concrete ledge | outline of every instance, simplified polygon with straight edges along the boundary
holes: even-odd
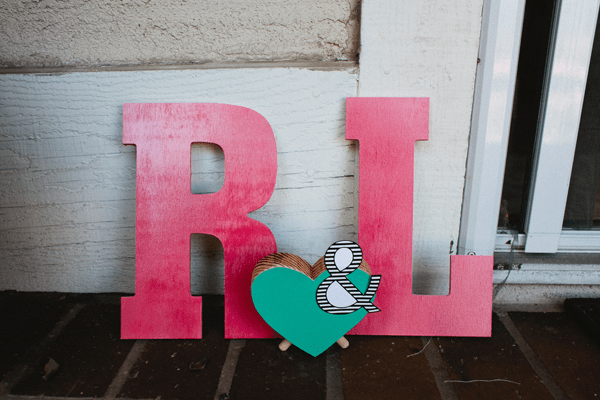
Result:
[[[503,285],[496,285],[494,289],[494,296],[493,308],[495,312],[523,311],[526,312],[564,312],[564,301],[568,298],[578,298],[597,297],[600,290],[600,286],[596,285],[522,285],[507,284]]]

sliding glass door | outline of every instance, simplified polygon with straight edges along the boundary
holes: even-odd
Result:
[[[600,0],[535,0],[519,1],[491,0],[485,2],[484,16],[472,127],[459,251],[464,254],[491,254],[504,251],[518,251],[531,254],[548,254],[574,252],[591,253],[600,251],[600,37],[597,27]]]

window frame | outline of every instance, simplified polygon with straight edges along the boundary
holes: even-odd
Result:
[[[525,1],[485,0],[484,4],[480,50],[480,62],[477,72],[470,143],[458,250],[459,254],[491,255],[504,252],[525,253],[600,253],[600,231],[563,230],[562,225],[591,53],[600,2],[596,0],[561,0],[557,4],[551,47],[552,62],[548,63],[545,85],[547,95],[542,103],[542,112],[537,136],[543,138],[536,142],[535,178],[532,182],[530,206],[526,215],[525,234],[498,230],[498,221],[514,94]],[[518,270],[512,270],[507,283],[536,284],[600,284],[600,264],[580,264],[573,260],[568,264],[550,264],[542,262],[526,262],[518,265]],[[509,272],[497,270],[495,274],[494,283],[502,282]],[[570,99],[568,107],[564,107],[565,98]]]

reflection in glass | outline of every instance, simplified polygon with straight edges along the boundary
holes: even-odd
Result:
[[[554,2],[545,0],[526,0],[517,73],[514,102],[510,130],[500,212],[498,226],[499,230],[514,230],[522,232],[524,227],[524,217],[527,201],[539,111],[543,88],[554,8]]]

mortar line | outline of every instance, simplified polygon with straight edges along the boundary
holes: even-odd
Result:
[[[535,352],[522,335],[520,331],[506,312],[496,312],[499,318],[518,345],[521,351],[552,396],[557,400],[568,400],[569,398],[540,359]]]
[[[429,339],[429,337],[420,337],[424,347],[424,351],[437,385],[438,389],[443,400],[459,400],[459,398],[452,383],[446,383],[445,381],[449,380],[449,375],[446,366],[441,357],[438,346],[435,340],[433,345],[426,346]]]
[[[231,388],[239,356],[246,343],[246,340],[231,340],[223,367],[221,373],[217,390],[215,394],[214,400],[219,400],[220,395],[228,395]]]
[[[115,399],[126,382],[128,380],[131,370],[140,356],[145,347],[147,340],[137,340],[131,349],[115,377],[111,383],[104,396],[104,400],[110,400]]]
[[[335,344],[326,351],[326,400],[344,400],[342,371],[341,352],[340,348]]]
[[[21,380],[31,365],[37,362],[42,356],[42,351],[46,349],[60,334],[63,330],[77,315],[86,305],[78,302],[69,311],[55,326],[45,338],[38,343],[39,344],[27,352],[24,358],[25,362],[19,365],[8,374],[2,382],[0,382],[0,398],[3,398],[7,396],[12,388]]]

